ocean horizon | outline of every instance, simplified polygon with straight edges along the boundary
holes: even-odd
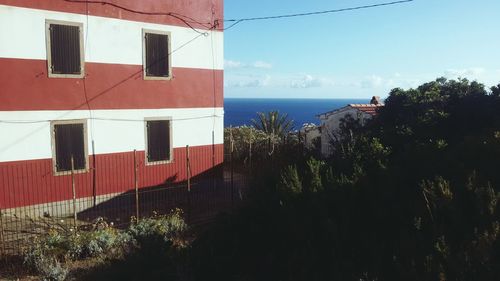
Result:
[[[287,113],[290,119],[294,120],[294,129],[300,129],[302,125],[308,123],[319,124],[319,120],[316,116],[323,113],[340,108],[352,103],[369,103],[371,99],[299,99],[269,98],[224,98],[224,108],[225,112],[224,119],[224,127],[234,126],[251,125],[251,119],[255,119],[258,112],[265,112],[277,110],[281,113]]]

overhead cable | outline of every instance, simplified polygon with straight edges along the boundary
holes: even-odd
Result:
[[[179,20],[194,31],[198,33],[205,33],[202,31],[200,31],[191,24],[197,24],[202,26],[206,28],[213,28],[211,23],[204,23],[196,20],[188,16],[173,12],[153,12],[143,11],[137,10],[106,1],[84,0],[64,0],[64,1],[73,3],[92,4],[96,4],[107,5],[129,12],[137,14],[147,15],[154,16],[167,16],[175,18]]]
[[[401,4],[411,2],[415,0],[400,0],[402,1],[397,1],[375,4],[359,6],[346,8],[327,10],[318,11],[301,13],[270,16],[257,17],[253,17],[237,19],[227,19],[223,22],[234,22],[232,24],[223,30],[227,30],[233,27],[242,22],[251,21],[269,20],[278,19],[297,17],[311,16],[318,15],[334,13],[350,11],[380,7]]]

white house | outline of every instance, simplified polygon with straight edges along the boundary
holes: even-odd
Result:
[[[342,119],[349,115],[353,118],[360,121],[362,125],[367,120],[373,118],[377,113],[377,109],[384,106],[379,97],[373,97],[369,104],[348,104],[347,106],[321,114],[317,116],[320,120],[321,138],[321,154],[326,157],[332,154],[331,143],[336,133],[337,133]]]
[[[310,123],[305,123],[302,127],[299,132],[300,132],[301,139],[303,142],[305,147],[309,149],[313,149],[317,138],[321,138],[321,128],[318,126],[314,124]]]

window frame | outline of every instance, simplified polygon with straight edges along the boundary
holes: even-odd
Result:
[[[146,80],[171,80],[173,76],[172,71],[172,62],[171,57],[172,59],[171,43],[172,39],[170,31],[165,31],[146,29],[142,29],[142,46],[143,66],[142,64],[143,70],[143,79]],[[146,67],[147,63],[146,58],[146,34],[152,34],[165,35],[167,36],[168,54],[168,76],[164,77],[160,76],[148,76],[147,74]]]
[[[74,170],[73,173],[76,174],[87,173],[89,170],[89,165],[88,142],[88,138],[87,119],[75,119],[73,120],[59,120],[50,122],[51,138],[52,164],[53,172],[55,176],[69,175],[72,173],[71,170],[67,171],[58,171],[57,168],[56,142],[55,129],[55,125],[60,125],[83,124],[83,135],[85,167],[86,168],[82,169]]]
[[[83,29],[83,23],[46,19],[45,24],[46,49],[47,57],[47,72],[49,78],[83,78],[85,75],[85,57]],[[53,73],[51,68],[52,62],[51,44],[50,27],[52,24],[59,25],[75,26],[79,28],[79,34],[80,56],[80,74],[61,74]]]
[[[144,120],[145,145],[145,165],[148,166],[160,165],[173,163],[174,161],[174,153],[173,138],[172,134],[173,128],[172,117],[145,117]],[[149,122],[150,121],[168,121],[169,123],[169,159],[165,160],[155,161],[149,161],[148,158],[148,153],[149,149],[148,144],[149,143],[148,132],[147,122]]]

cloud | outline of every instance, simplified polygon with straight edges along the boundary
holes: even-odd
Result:
[[[227,84],[228,87],[237,88],[252,88],[263,87],[268,86],[272,78],[268,75],[262,76],[249,75],[247,76],[241,76],[234,78],[231,79]]]
[[[498,84],[500,80],[499,81],[500,70],[496,69],[488,69],[480,67],[470,67],[472,68],[456,69],[449,69],[444,72],[444,77],[450,79],[465,78],[469,80],[476,81],[483,84],[487,87],[493,86]]]
[[[458,77],[465,78],[479,79],[486,71],[484,68],[478,67],[472,67],[474,68],[456,69],[450,69],[446,70],[444,76],[448,78],[460,78]]]
[[[238,61],[226,60],[224,60],[224,67],[229,69],[234,68],[239,68],[243,67],[243,63]]]
[[[228,60],[224,60],[224,67],[227,69],[238,69],[245,68],[264,69],[268,69],[272,68],[272,64],[264,61],[259,60],[252,63],[245,63],[240,61]]]
[[[255,62],[251,65],[255,68],[269,69],[272,68],[272,64],[262,61],[257,61]]]
[[[323,81],[310,75],[305,75],[297,79],[292,79],[290,86],[293,88],[298,88],[302,89],[309,88],[315,88],[323,86]]]
[[[371,89],[379,87],[383,84],[383,78],[379,76],[376,75],[372,75],[367,77],[361,81],[361,87],[367,89]]]
[[[383,77],[375,74],[365,77],[359,81],[351,82],[348,86],[356,88],[360,88],[370,90],[389,91],[394,88],[414,88],[421,84],[421,79],[414,76],[409,77],[400,73],[395,73],[391,76],[387,77]]]

